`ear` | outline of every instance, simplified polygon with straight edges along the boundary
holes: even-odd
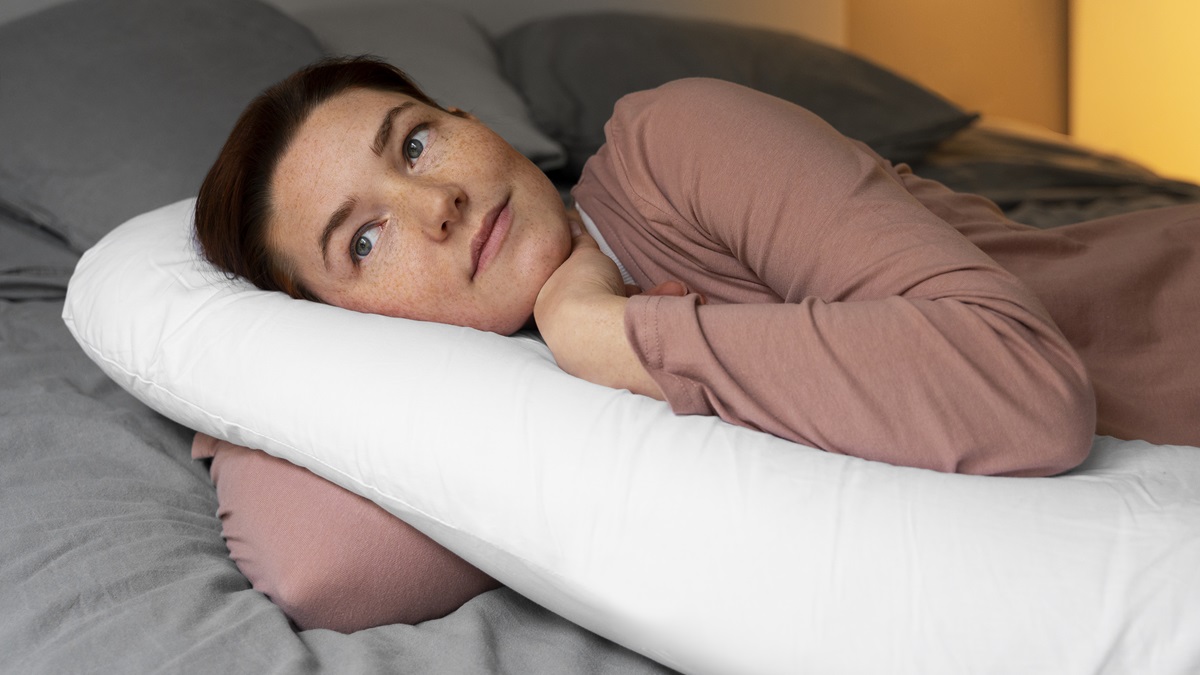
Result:
[[[448,110],[451,114],[462,118],[474,121],[479,121],[476,117],[470,113],[456,107],[449,107]]]

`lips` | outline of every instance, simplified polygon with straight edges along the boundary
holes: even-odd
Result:
[[[486,214],[480,227],[471,243],[471,275],[472,281],[480,271],[485,268],[501,247],[511,223],[512,215],[508,198],[503,202],[492,209]]]

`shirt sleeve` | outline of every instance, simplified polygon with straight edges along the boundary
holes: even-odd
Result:
[[[610,177],[646,227],[689,233],[774,295],[769,301],[699,303],[697,297],[633,297],[626,308],[626,336],[676,412],[709,414],[823,449],[892,463],[959,472],[1026,475],[1056,473],[1077,465],[1089,451],[1095,422],[1094,397],[1082,363],[1035,296],[1015,278],[912,196],[886,163],[799,106],[732,84],[697,78],[623,98],[607,128],[608,143],[597,160],[609,163]],[[688,285],[703,292],[703,281],[689,278]]]

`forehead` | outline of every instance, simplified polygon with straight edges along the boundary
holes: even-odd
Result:
[[[268,236],[282,251],[296,253],[295,242],[298,238],[312,239],[313,233],[351,192],[365,173],[373,170],[375,157],[370,148],[379,126],[388,110],[413,98],[397,93],[363,89],[351,89],[335,96],[317,106],[302,124],[280,158],[271,180],[272,216]]]
[[[295,178],[294,174],[306,175],[308,170],[319,168],[319,164],[354,151],[369,151],[374,134],[387,111],[401,103],[413,101],[410,97],[398,93],[361,89],[353,89],[341,93],[318,105],[300,126],[280,159],[276,172],[276,179]]]
[[[383,114],[390,108],[405,102],[416,102],[415,99],[401,93],[358,88],[353,88],[337,94],[318,105],[298,129],[293,145],[305,138],[311,139],[337,132],[368,126],[373,131],[380,121]]]

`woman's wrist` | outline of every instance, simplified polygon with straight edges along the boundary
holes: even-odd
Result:
[[[616,264],[605,255],[581,226],[574,226],[571,254],[544,284],[535,302],[534,313],[536,323],[560,368],[571,374],[595,383],[622,389],[664,400],[663,393],[641,363],[625,335],[624,320],[627,290]]]
[[[665,400],[663,392],[644,367],[629,343],[624,331],[624,316],[628,298],[603,292],[575,293],[554,303],[551,316],[538,317],[539,327],[560,368],[577,377],[602,385]]]

